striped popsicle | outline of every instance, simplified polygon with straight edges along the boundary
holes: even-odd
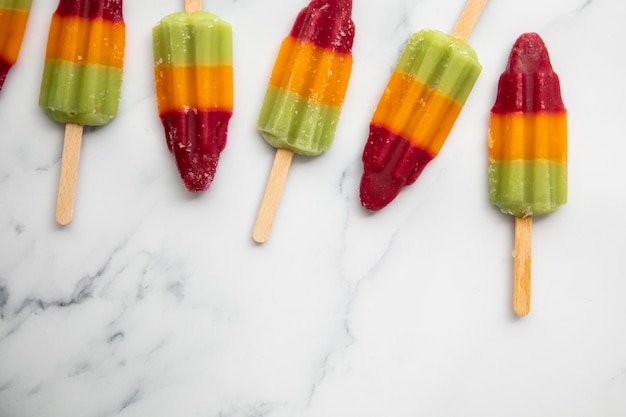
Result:
[[[331,147],[351,73],[352,61],[351,53],[354,34],[354,27],[351,17],[352,2],[345,0],[314,0],[299,13],[290,34],[283,41],[276,59],[258,121],[257,126],[268,143],[277,148],[284,148],[303,155],[314,156],[320,154]]]
[[[232,26],[212,13],[199,11],[191,13],[181,12],[166,16],[153,30],[154,65],[158,109],[164,127],[168,148],[175,156],[178,169],[184,184],[189,191],[198,192],[208,189],[214,178],[220,154],[225,147],[227,140],[228,125],[233,109]]]
[[[108,123],[118,112],[124,60],[125,38],[125,27],[122,11],[122,0],[61,0],[57,9],[53,15],[49,32],[45,63],[39,100],[39,104],[53,120],[63,123],[73,123],[90,126],[98,126]]]
[[[561,98],[560,83],[557,74],[553,71],[545,44],[536,33],[528,33],[520,36],[513,47],[506,71],[500,76],[497,99],[491,111],[489,137],[489,171],[490,201],[506,213],[519,217],[547,214],[554,211],[567,200],[567,122],[566,111]]]
[[[8,72],[17,60],[24,34],[31,6],[32,0],[0,0],[0,90],[1,90]]]
[[[535,33],[525,33],[518,38],[511,51],[507,67],[499,80],[496,102],[491,111],[488,145],[489,151],[489,200],[504,212],[515,216],[515,231],[513,303],[513,311],[522,317],[530,312],[532,216],[551,213],[567,201],[567,125],[566,110],[562,102],[559,78],[553,70],[547,49],[542,39]]]
[[[410,38],[381,98],[371,121],[369,137],[363,152],[364,170],[360,186],[361,205],[370,210],[380,210],[391,202],[405,186],[413,184],[430,161],[437,156],[449,134],[482,69],[472,48],[462,40],[435,30],[421,30]]]
[[[289,35],[283,40],[273,69],[257,123],[257,127],[266,141],[277,149],[273,165],[253,231],[253,239],[259,243],[265,242],[268,238],[294,152],[308,157],[318,155],[331,148],[352,69],[352,51],[355,29],[351,18],[352,0],[311,0],[308,6],[300,11]]]

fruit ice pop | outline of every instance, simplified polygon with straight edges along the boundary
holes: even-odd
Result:
[[[332,144],[351,73],[352,61],[352,50],[355,28],[351,18],[352,0],[311,0],[308,6],[300,11],[290,33],[282,42],[271,76],[258,121],[257,126],[266,141],[278,150],[252,236],[256,242],[264,242],[268,237],[282,189],[294,153],[310,156],[318,155],[330,148]]]
[[[164,18],[153,30],[154,67],[158,107],[169,150],[174,154],[179,172],[185,186],[189,191],[198,192],[207,190],[212,182],[217,168],[219,157],[227,142],[228,123],[232,115],[233,104],[232,30],[230,25],[213,14],[199,10],[175,13]]]
[[[503,211],[516,217],[516,232],[514,280],[514,311],[519,315],[527,315],[530,309],[530,265],[532,216],[551,213],[567,201],[567,125],[566,110],[562,102],[559,78],[553,70],[546,46],[537,33],[525,33],[518,38],[511,51],[506,69],[500,77],[496,101],[491,111],[488,145],[489,151],[489,200]]]
[[[264,138],[274,147],[290,149],[295,153],[311,156],[318,155],[331,147],[351,72],[352,60],[351,52],[354,34],[354,26],[351,18],[352,2],[344,0],[314,0],[300,12],[290,33],[282,42],[272,73],[257,125]]]
[[[485,5],[487,0],[469,0],[452,36],[433,30],[420,30],[409,39],[374,113],[370,125],[370,132],[362,156],[364,170],[360,185],[360,197],[362,205],[369,210],[380,210],[389,204],[404,187],[414,183],[429,162],[437,156],[452,128],[482,69],[474,50],[465,42]]]
[[[32,0],[0,0],[0,90],[1,90],[8,72],[15,63],[18,57],[26,26],[31,6]]]
[[[66,130],[57,204],[57,221],[61,224],[70,223],[73,213],[74,195],[83,126],[100,126],[110,121],[118,112],[123,69],[125,42],[125,27],[122,10],[122,0],[60,0],[57,8],[52,17],[49,33],[39,101],[40,107],[54,120],[66,124]]]
[[[123,68],[125,41],[125,28],[122,12],[122,0],[61,0],[58,7],[53,15],[49,32],[44,70],[39,100],[39,104],[53,120],[63,123],[73,123],[90,126],[98,126],[106,124],[117,114],[119,102]]]

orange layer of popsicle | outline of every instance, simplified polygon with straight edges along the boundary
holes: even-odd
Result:
[[[290,92],[318,104],[330,106],[338,108],[342,106],[351,72],[352,60],[351,54],[342,53],[318,46],[309,42],[305,42],[290,36],[283,41],[273,69],[269,84],[272,87]],[[328,74],[332,74],[332,78],[329,78]]]
[[[428,152],[433,156],[437,156],[446,139],[449,131],[454,124],[462,108],[458,102],[436,90],[432,90],[425,84],[406,74],[395,71],[392,75],[387,87],[373,116],[372,123],[381,126],[405,138],[414,145]],[[420,111],[420,105],[426,99],[428,103],[428,111]],[[398,102],[411,103],[414,105],[396,106]]]
[[[17,59],[23,37],[18,35],[24,31],[29,15],[28,11],[0,9],[0,26],[2,33],[0,37],[0,58],[11,63],[15,63]]]
[[[2,88],[5,79],[8,72],[17,60],[21,46],[29,14],[31,4],[30,0],[3,2],[0,1],[0,89]]]
[[[220,84],[214,81],[218,80],[225,85],[233,85],[233,70],[231,65],[211,65],[199,66],[165,66],[159,67],[160,75],[156,80],[156,88],[159,107],[161,113],[180,110],[186,108],[219,109],[233,109],[233,95],[231,90],[222,88]],[[177,79],[176,83],[170,82]],[[199,90],[203,94],[198,94]]]
[[[124,48],[116,47],[125,44],[125,30],[124,26],[112,21],[99,18],[86,19],[75,16],[62,16],[55,14],[52,19],[49,35],[49,39],[76,39],[80,42],[49,42],[46,54],[46,60],[60,60],[78,63],[84,63],[109,66],[119,68],[123,68],[124,54]]]
[[[506,136],[507,140],[495,140],[491,138],[489,149],[489,155],[492,160],[504,161],[521,160],[543,160],[561,163],[567,162],[567,117],[566,113],[514,113],[492,114],[490,121],[490,130]]]

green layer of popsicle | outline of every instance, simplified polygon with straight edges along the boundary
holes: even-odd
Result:
[[[218,17],[208,12],[202,12],[188,13],[180,12],[165,16],[153,30],[153,37],[154,59],[156,65],[172,65],[176,66],[203,65],[217,65],[221,64],[228,65],[232,64],[232,32],[231,25]]]
[[[2,9],[21,10],[26,11],[30,10],[32,0],[0,0],[0,8]]]
[[[491,202],[495,204],[504,212],[519,217],[547,214],[556,211],[558,207],[567,201],[567,163],[558,163],[546,161],[528,161],[516,160],[504,162],[491,162],[489,169],[489,197]]]
[[[53,120],[63,123],[75,123],[90,126],[98,126],[106,124],[116,115],[118,111],[123,69],[98,65],[78,64],[66,61],[56,61],[48,60],[45,64],[39,100],[39,104]]]
[[[286,91],[270,87],[267,91],[257,125],[265,139],[274,147],[289,149],[299,154],[311,156],[319,155],[330,148],[332,144],[336,127],[340,114],[340,109],[313,103],[294,94]]]
[[[436,90],[460,104],[465,103],[482,69],[474,50],[466,43],[440,31],[432,30],[422,30],[412,35],[409,40],[395,70],[406,74]]]

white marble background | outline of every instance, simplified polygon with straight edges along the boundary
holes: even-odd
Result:
[[[621,417],[626,416],[626,246],[624,135],[623,31],[626,3],[618,0],[491,0],[470,39],[485,68],[443,151],[417,182],[380,213],[369,214],[359,206],[360,156],[373,110],[409,33],[427,27],[451,31],[465,1],[418,0],[354,1],[356,32],[353,74],[333,149],[318,159],[295,158],[269,243],[254,245],[250,234],[274,153],[255,131],[256,118],[278,46],[305,0],[216,0],[203,6],[234,24],[236,109],[213,188],[201,196],[185,193],[166,147],[156,109],[151,63],[151,28],[165,15],[182,9],[182,1],[126,1],[127,55],[120,116],[105,127],[85,131],[74,222],[64,229],[53,222],[63,129],[37,108],[37,100],[49,20],[57,1],[35,0],[20,59],[0,95],[0,417],[323,417],[576,416]],[[518,320],[511,311],[513,220],[488,204],[486,176],[486,132],[498,76],[517,35],[536,30],[544,38],[561,79],[570,128],[570,200],[559,212],[534,222],[533,306],[530,316]]]

